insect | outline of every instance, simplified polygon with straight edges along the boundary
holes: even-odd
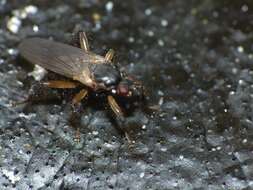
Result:
[[[98,55],[90,51],[89,44],[85,32],[79,32],[79,38],[80,48],[61,43],[39,38],[32,38],[24,40],[19,46],[19,49],[22,56],[30,62],[38,65],[48,70],[71,79],[70,81],[56,80],[52,80],[42,83],[49,88],[68,89],[73,89],[81,86],[83,87],[73,98],[71,103],[73,106],[77,104],[86,97],[88,96],[90,90],[94,91],[98,93],[106,92],[107,96],[107,100],[112,110],[119,119],[124,119],[124,113],[114,97],[133,98],[141,98],[144,94],[144,89],[141,83],[136,81],[119,70],[119,68],[112,60],[114,56],[114,51],[111,49],[103,56]]]

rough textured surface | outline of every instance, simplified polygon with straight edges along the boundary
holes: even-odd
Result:
[[[0,0],[0,136],[0,189],[137,189],[217,189],[244,190],[253,188],[253,84],[252,55],[253,4],[251,0],[241,1],[184,0],[168,1],[163,0],[135,1],[100,1],[96,0],[62,1],[10,1]],[[149,105],[158,105],[159,109],[149,116],[141,110],[137,110],[130,119],[142,127],[135,130],[136,145],[130,149],[126,141],[114,128],[105,111],[88,106],[82,115],[82,141],[78,144],[73,141],[74,130],[68,126],[69,109],[68,104],[39,104],[26,108],[22,106],[15,108],[10,107],[11,101],[20,100],[27,96],[29,89],[34,81],[33,77],[28,77],[31,68],[18,60],[16,47],[21,40],[29,36],[52,37],[57,41],[68,42],[72,32],[83,28],[88,32],[91,45],[95,52],[102,54],[109,48],[114,48],[117,52],[116,60],[120,62],[123,68],[144,82],[149,91],[150,96]]]

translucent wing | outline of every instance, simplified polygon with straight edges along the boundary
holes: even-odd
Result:
[[[22,56],[30,62],[39,65],[44,68],[59,74],[73,79],[78,80],[84,84],[89,83],[90,78],[90,74],[89,65],[93,63],[101,63],[105,61],[103,57],[90,52],[86,52],[81,49],[65,44],[39,38],[32,38],[24,40],[19,46],[19,49]]]

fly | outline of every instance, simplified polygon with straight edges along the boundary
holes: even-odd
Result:
[[[79,38],[80,48],[57,42],[40,38],[32,38],[24,40],[19,46],[19,49],[22,56],[30,62],[38,65],[48,70],[71,79],[71,81],[52,80],[42,83],[49,88],[68,89],[73,89],[82,86],[84,87],[76,94],[72,100],[72,106],[80,102],[89,95],[88,90],[89,89],[98,93],[102,91],[107,93],[107,100],[112,110],[118,118],[124,118],[124,114],[121,108],[117,102],[115,96],[130,98],[139,98],[143,96],[143,86],[138,82],[129,77],[120,71],[116,64],[112,62],[114,55],[114,51],[111,49],[103,56],[98,55],[90,51],[89,44],[85,32],[79,32]]]

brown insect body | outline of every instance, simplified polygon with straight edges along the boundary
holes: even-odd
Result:
[[[50,88],[58,88],[73,89],[80,86],[80,83],[85,86],[74,97],[71,104],[75,105],[88,95],[88,91],[86,87],[88,87],[96,92],[104,91],[106,92],[107,100],[112,110],[121,121],[124,116],[124,114],[114,97],[115,95],[130,98],[143,98],[143,86],[138,82],[120,72],[116,64],[112,63],[114,51],[110,49],[104,57],[93,53],[89,50],[89,46],[87,38],[84,32],[79,32],[79,38],[80,48],[61,43],[51,41],[39,38],[32,38],[24,40],[19,46],[20,54],[26,59],[32,63],[39,65],[44,68],[69,78],[74,81],[49,81],[44,83],[44,85]],[[129,139],[127,132],[125,136]]]
[[[39,65],[44,68],[59,74],[78,81],[87,86],[95,90],[106,89],[106,87],[103,83],[99,83],[101,78],[108,78],[108,76],[100,76],[108,73],[112,80],[118,80],[120,76],[119,72],[112,63],[108,61],[103,57],[99,55],[93,53],[89,51],[83,51],[82,49],[61,43],[51,41],[39,38],[30,38],[22,42],[19,46],[20,52],[22,56],[32,63]],[[112,76],[113,73],[116,76]]]

